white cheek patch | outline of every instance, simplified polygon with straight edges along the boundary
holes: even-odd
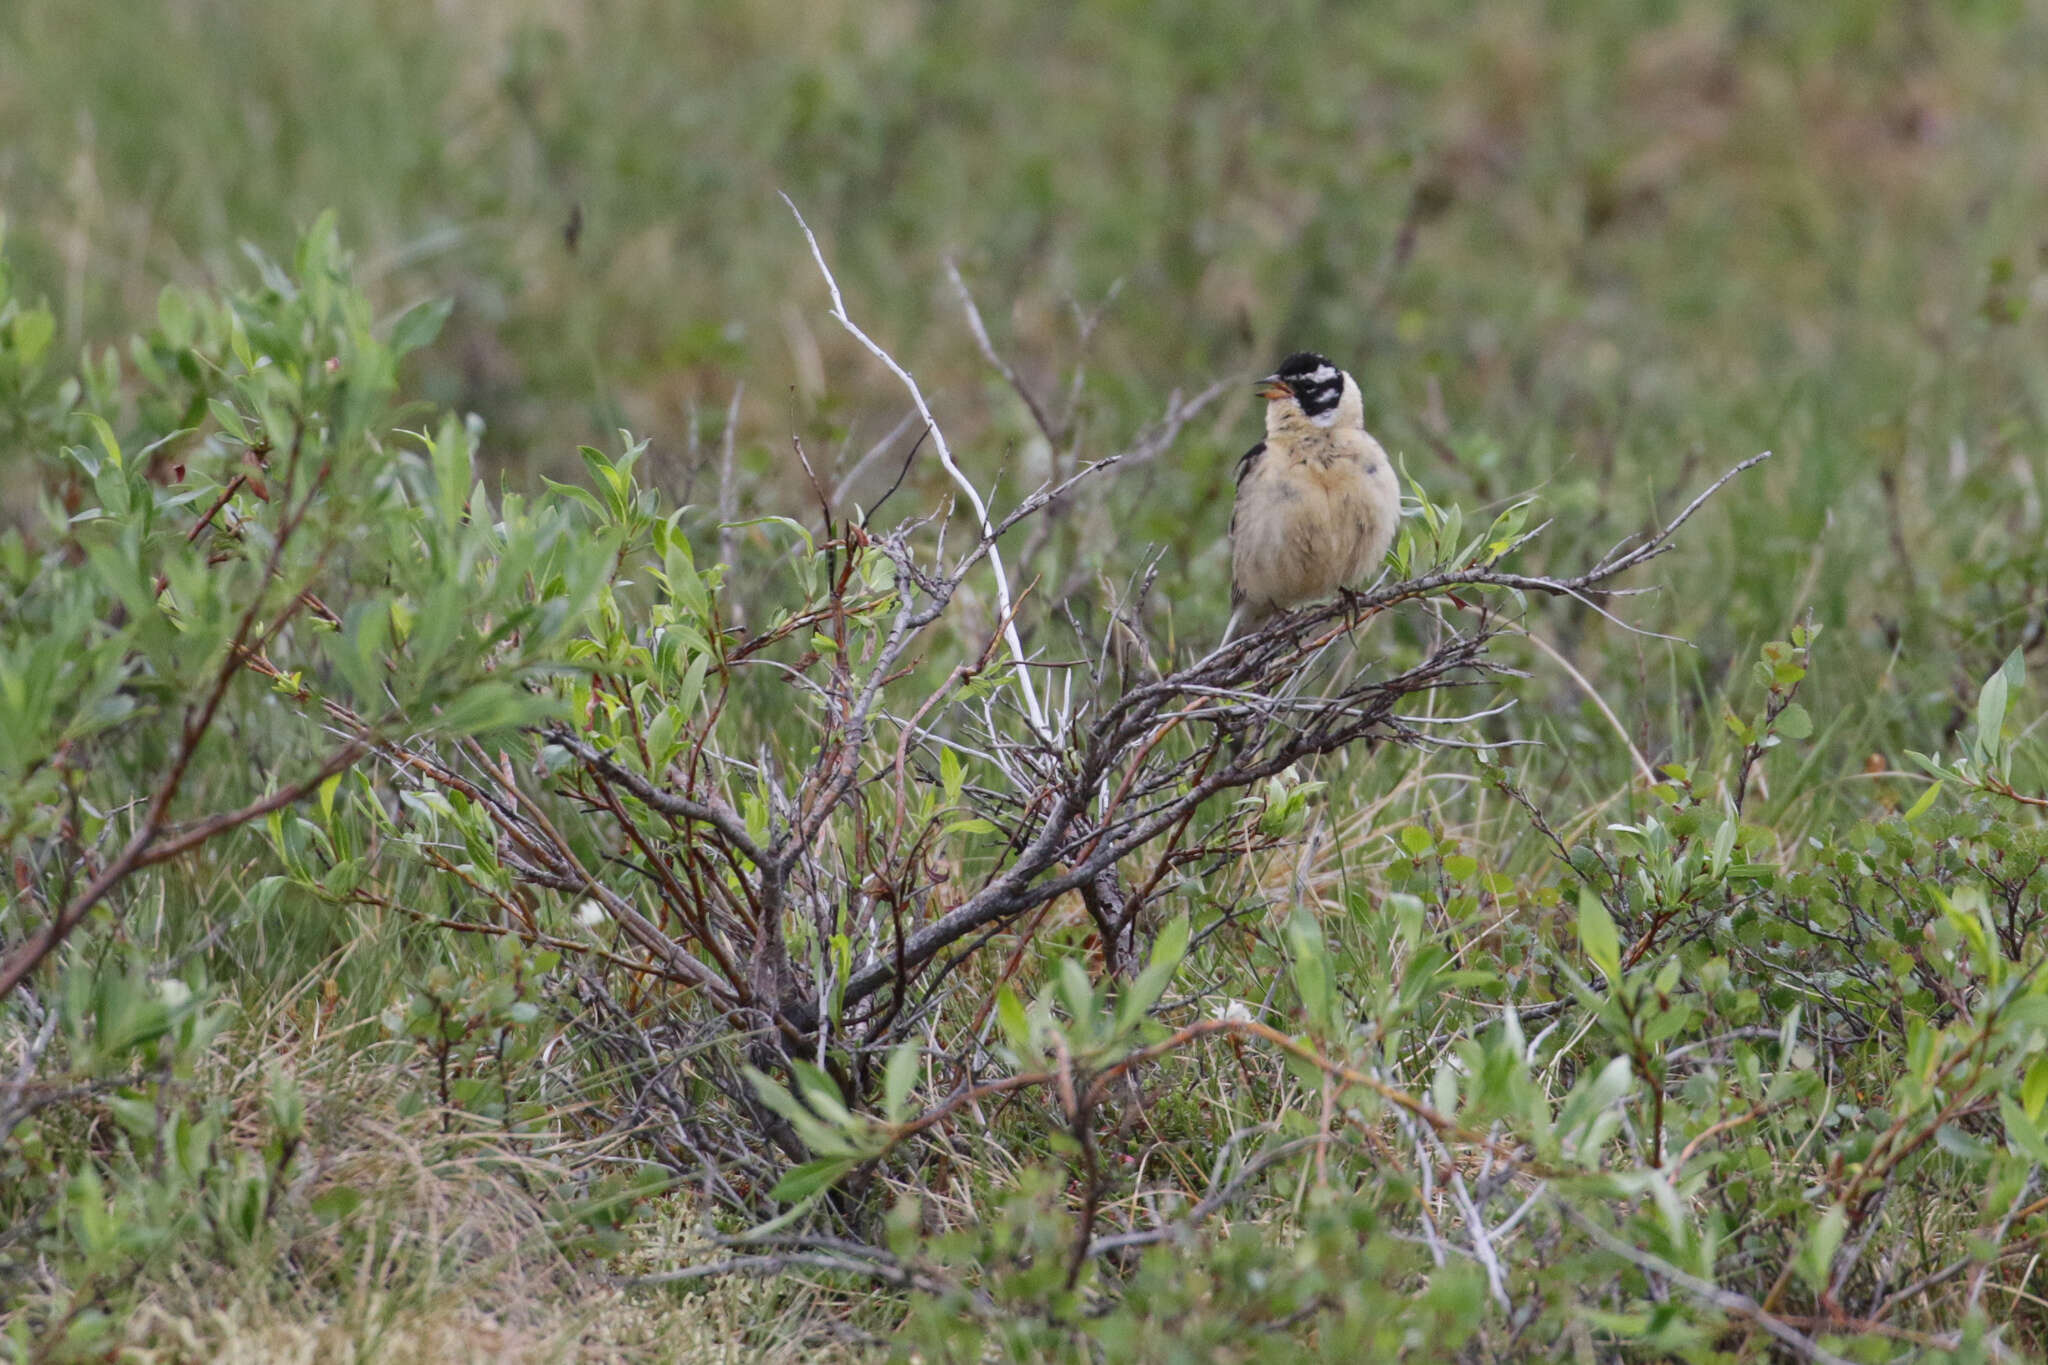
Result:
[[[1339,371],[1325,367],[1334,382],[1334,389],[1329,406],[1321,412],[1309,415],[1309,419],[1315,426],[1327,428],[1335,425],[1346,400],[1356,394],[1355,383]]]
[[[1309,380],[1312,386],[1318,387],[1339,379],[1339,373],[1332,365],[1324,364],[1309,376]]]

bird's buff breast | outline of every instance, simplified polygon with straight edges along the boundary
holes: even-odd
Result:
[[[1247,480],[1240,492],[1234,576],[1248,603],[1257,609],[1289,607],[1330,594],[1376,567],[1389,548],[1398,511],[1398,485],[1378,444],[1365,436],[1362,450],[1305,451],[1285,462],[1268,459]]]

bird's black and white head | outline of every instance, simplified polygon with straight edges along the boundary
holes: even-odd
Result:
[[[1362,400],[1355,381],[1325,357],[1315,352],[1298,352],[1287,357],[1273,374],[1260,381],[1256,392],[1269,400],[1268,427],[1294,419],[1297,413],[1315,426],[1332,427],[1345,415],[1362,424]]]

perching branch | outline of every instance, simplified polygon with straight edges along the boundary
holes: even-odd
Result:
[[[847,982],[844,999],[851,1006],[897,978],[899,960],[913,972],[943,949],[990,924],[1014,918],[1057,896],[1080,888],[1212,799],[1253,786],[1303,760],[1375,735],[1419,744],[1430,742],[1399,716],[1396,707],[1403,697],[1472,683],[1505,670],[1486,656],[1495,627],[1486,614],[1472,634],[1451,633],[1419,666],[1375,682],[1356,676],[1327,697],[1280,706],[1274,702],[1326,648],[1347,634],[1349,622],[1400,604],[1475,586],[1590,600],[1621,574],[1667,551],[1676,532],[1730,479],[1770,457],[1765,451],[1732,467],[1667,524],[1630,549],[1618,548],[1578,575],[1550,577],[1479,568],[1438,571],[1278,619],[1162,679],[1138,686],[1109,704],[1091,728],[1070,741],[1050,798],[1014,861],[963,903],[910,936],[895,956],[873,962]],[[1195,724],[1197,719],[1217,735],[1257,736],[1226,760],[1205,749],[1125,784],[1128,791],[1177,793],[1141,811],[1106,811],[1099,832],[1087,819],[1099,787],[1121,762],[1153,744],[1161,727]]]

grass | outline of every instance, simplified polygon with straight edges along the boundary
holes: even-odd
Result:
[[[1712,807],[1740,754],[1723,716],[1758,709],[1757,650],[1808,618],[1822,629],[1802,697],[1815,733],[1773,755],[1743,815],[1785,865],[1926,789],[1907,752],[1955,753],[1987,677],[2016,649],[2041,669],[2048,614],[2048,90],[2048,9],[2036,0],[1894,5],[1510,3],[989,5],[513,0],[321,7],[192,0],[115,8],[15,0],[0,15],[0,196],[16,296],[50,303],[63,356],[99,356],[157,318],[160,290],[246,281],[244,240],[277,257],[330,206],[380,313],[446,295],[450,324],[404,370],[406,396],[483,417],[486,462],[518,488],[580,475],[575,446],[649,437],[643,477],[709,516],[732,408],[737,515],[810,517],[814,499],[791,445],[842,473],[903,417],[901,390],[824,317],[824,293],[778,189],[816,226],[855,316],[916,373],[975,479],[1011,503],[1062,461],[1122,450],[1180,392],[1230,384],[1161,457],[1119,471],[1067,515],[1036,567],[1035,600],[1101,602],[1158,554],[1163,587],[1145,624],[1184,657],[1216,637],[1226,609],[1229,473],[1257,423],[1247,381],[1285,350],[1316,346],[1359,374],[1372,425],[1423,493],[1481,517],[1532,491],[1553,522],[1532,567],[1564,571],[1675,508],[1735,459],[1772,449],[1647,576],[1627,619],[1682,643],[1628,633],[1588,612],[1545,606],[1498,652],[1533,675],[1489,734],[1536,742],[1516,763],[1572,845],[1660,810],[1638,769],[1688,764]],[[269,887],[271,853],[254,842],[151,883],[124,912],[121,948],[201,974],[237,1011],[209,1071],[189,1085],[250,1116],[280,1069],[304,1086],[320,1160],[294,1187],[292,1219],[240,1260],[174,1256],[116,1336],[138,1359],[815,1358],[907,1321],[829,1276],[630,1292],[611,1279],[705,1253],[689,1211],[656,1200],[619,1240],[561,1253],[532,1189],[628,1160],[597,1133],[566,1063],[545,1068],[545,1119],[504,1150],[449,1144],[420,1053],[380,1025],[435,967],[468,970],[471,946],[392,914],[332,909]],[[1279,906],[1315,906],[1360,997],[1381,977],[1388,899],[1445,887],[1443,849],[1517,883],[1518,910],[1454,920],[1444,951],[1568,989],[1541,953],[1574,940],[1573,898],[1515,805],[1456,760],[1376,750],[1329,761],[1327,807],[1296,844],[1199,889],[1214,900],[1263,894],[1270,922],[1218,933],[1194,1002],[1255,997],[1283,973]],[[1219,1128],[1279,1120],[1285,1072],[1189,1067],[1187,1111],[1156,1116],[1154,1158],[1200,1171]],[[1011,1129],[984,1168],[941,1182],[933,1233],[972,1229],[1032,1163],[1066,1160],[1057,1132]],[[1052,405],[1073,394],[1074,451],[1053,451],[978,353],[945,276],[956,261],[1002,352]],[[200,775],[206,791],[235,792],[298,753],[252,711],[245,760]],[[1952,1174],[1915,1235],[1935,1248],[1995,1219]],[[26,525],[53,451],[0,445],[0,504]],[[1061,904],[1025,977],[1048,980],[1089,932],[1079,907]],[[372,1231],[314,1212],[326,1182],[372,1193]],[[1258,1214],[1308,1244],[1306,1186]],[[907,435],[852,484],[856,502],[882,495]],[[739,532],[735,582],[771,558],[769,530]],[[935,501],[943,480],[920,460],[901,498]],[[1404,826],[1431,831],[1435,872],[1399,847]],[[456,914],[461,896],[423,878],[405,892]],[[1542,1088],[1560,1104],[1578,1080],[1562,1053]],[[2015,732],[2038,725],[2038,684],[2011,703]],[[80,1115],[63,1139],[101,1142],[108,1120]],[[2022,1275],[2004,1312],[2022,1316],[2040,1286]],[[1749,942],[1727,949],[1739,975],[1767,956]]]

